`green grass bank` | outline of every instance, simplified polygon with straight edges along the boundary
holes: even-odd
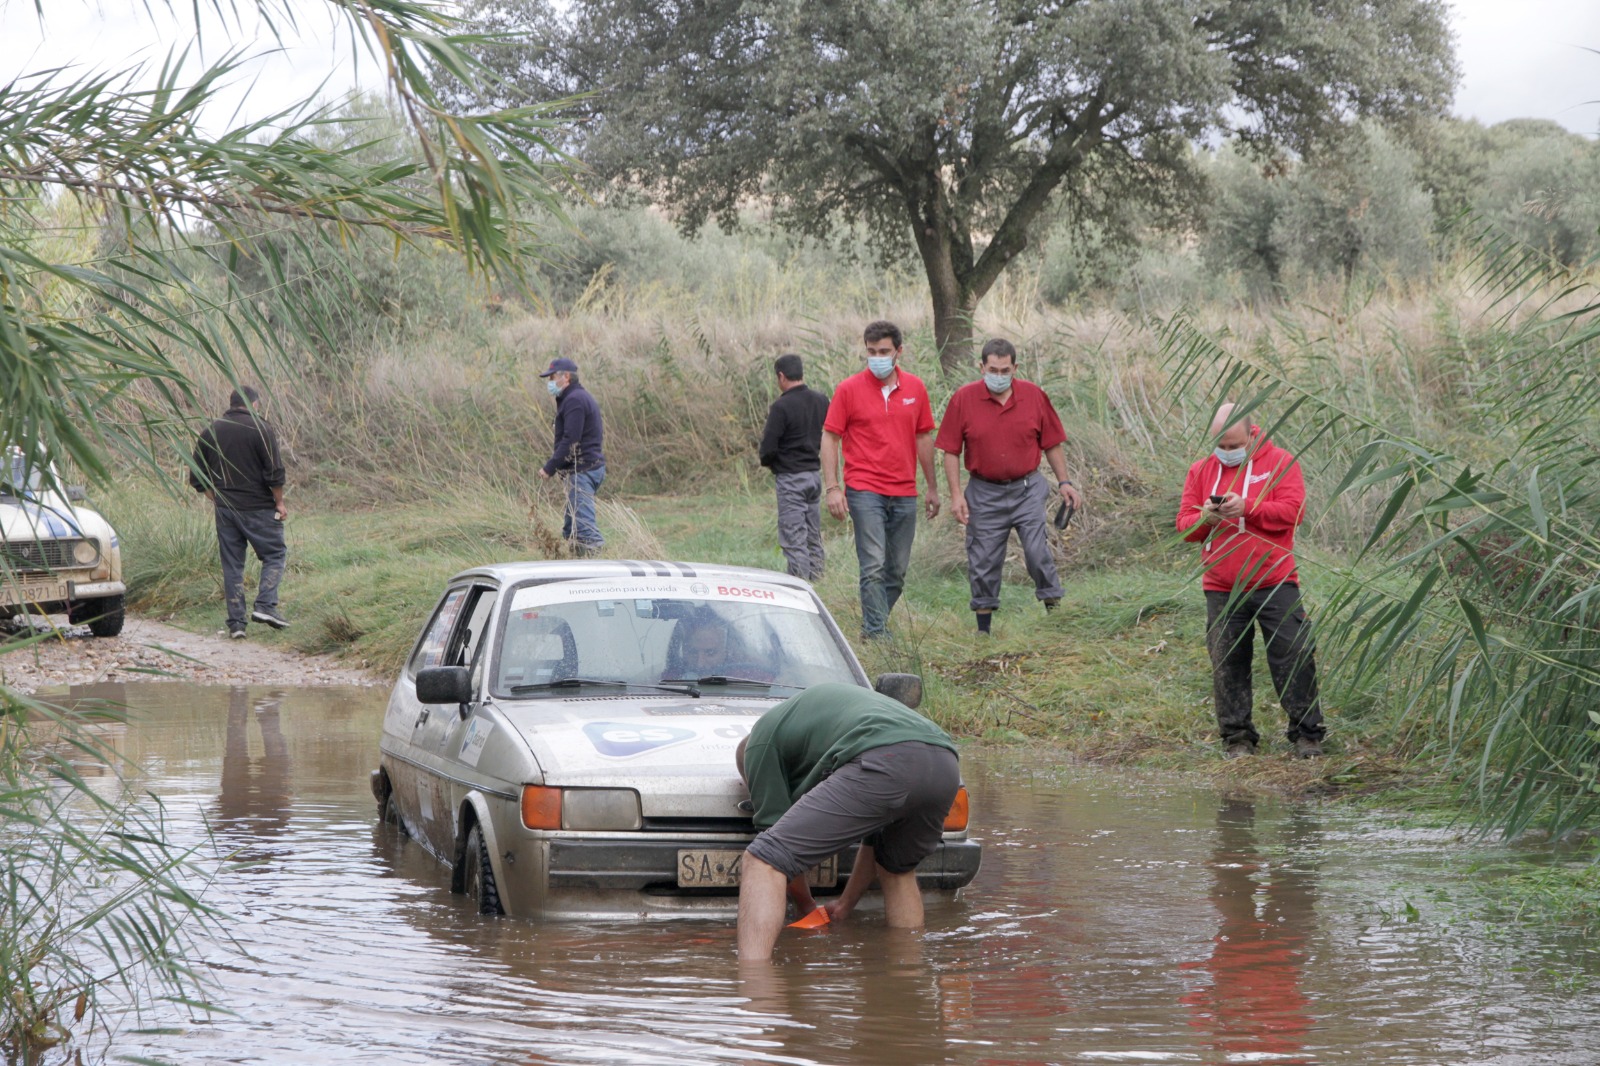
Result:
[[[1281,740],[1263,746],[1263,757],[1243,765],[1220,762],[1209,703],[1209,674],[1203,644],[1204,606],[1186,551],[1154,552],[1121,568],[1068,569],[1062,607],[1049,615],[1037,604],[1018,557],[1008,563],[1004,601],[988,640],[975,633],[962,561],[960,526],[944,515],[920,525],[907,591],[892,617],[893,640],[856,646],[869,672],[906,671],[925,677],[927,713],[958,735],[998,743],[1049,742],[1067,759],[1214,774],[1254,787],[1321,790],[1370,787],[1400,772],[1364,728],[1347,729],[1335,707],[1329,759],[1314,764],[1292,760]],[[484,485],[458,488],[438,503],[349,508],[349,501],[299,494],[289,520],[291,555],[282,601],[294,624],[284,633],[252,626],[249,639],[284,643],[307,652],[331,653],[386,675],[399,667],[448,576],[485,561],[558,557],[559,502],[550,494],[516,497]],[[134,609],[196,630],[221,629],[223,614],[209,507],[197,498],[123,488],[96,500],[122,532]],[[772,497],[758,485],[697,495],[602,496],[600,517],[615,558],[671,558],[781,569]],[[818,590],[847,633],[859,627],[855,557],[847,525],[824,518],[830,568]],[[1265,737],[1281,737],[1282,719],[1267,685],[1258,711]]]

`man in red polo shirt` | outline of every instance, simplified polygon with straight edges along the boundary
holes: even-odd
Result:
[[[821,457],[825,502],[832,517],[842,521],[848,513],[852,521],[858,558],[863,637],[874,639],[887,636],[887,618],[902,591],[914,536],[917,517],[916,466],[921,465],[927,489],[926,516],[931,521],[940,509],[933,454],[934,421],[926,388],[918,378],[897,366],[902,353],[902,331],[889,321],[875,321],[864,329],[867,369],[842,381],[834,392],[824,424]],[[841,452],[845,463],[842,486],[839,469]]]
[[[1002,568],[1011,531],[1017,532],[1037,597],[1048,611],[1056,606],[1063,593],[1047,535],[1045,507],[1055,493],[1074,509],[1082,503],[1080,495],[1067,477],[1063,446],[1066,437],[1061,422],[1043,389],[1015,375],[1017,355],[1011,342],[996,337],[983,346],[980,363],[982,378],[955,391],[946,409],[936,441],[943,458],[954,518],[965,526],[971,606],[980,632],[989,633],[992,613],[999,605]],[[1048,460],[1056,486],[1053,490],[1038,473],[1041,455]],[[961,488],[959,459],[964,451],[969,479],[965,491]]]

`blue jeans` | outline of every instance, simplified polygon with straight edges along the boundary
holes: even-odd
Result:
[[[846,488],[846,499],[853,526],[860,576],[859,583],[862,612],[862,633],[869,638],[887,635],[887,618],[900,596],[909,564],[917,520],[918,496],[886,496],[875,493]]]
[[[243,579],[248,548],[253,549],[262,564],[254,605],[257,609],[275,610],[278,605],[278,592],[287,557],[283,522],[276,519],[274,509],[237,511],[219,503],[214,509],[229,629],[243,628],[247,620]]]
[[[576,472],[565,475],[567,483],[566,506],[561,537],[565,540],[575,539],[579,547],[585,549],[599,549],[605,542],[596,522],[595,494],[605,478],[605,468],[603,464],[586,471]]]

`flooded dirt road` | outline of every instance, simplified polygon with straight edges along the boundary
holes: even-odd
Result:
[[[967,753],[965,764],[985,866],[961,902],[931,909],[925,935],[891,935],[874,915],[818,933],[785,933],[773,967],[742,974],[735,962],[732,922],[553,924],[480,918],[429,856],[377,822],[369,788],[384,695],[371,689],[206,688],[172,683],[102,687],[139,716],[111,739],[147,772],[143,784],[165,799],[175,834],[201,840],[209,822],[219,846],[254,864],[211,888],[206,900],[232,914],[239,950],[218,945],[211,955],[223,1015],[174,1010],[122,1026],[109,1052],[186,1063],[607,1063],[970,1064],[1037,1063],[1475,1064],[1587,1066],[1600,1056],[1600,960],[1591,947],[1477,919],[1456,901],[1468,866],[1449,860],[1450,834],[1392,829],[1367,815],[1228,798],[1187,786],[1057,769],[1029,755]]]

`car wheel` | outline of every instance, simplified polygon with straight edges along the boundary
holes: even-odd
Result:
[[[380,823],[393,827],[399,831],[402,835],[406,834],[404,822],[399,812],[392,788],[386,791],[379,805],[379,817]]]
[[[463,864],[462,890],[477,903],[479,913],[485,915],[500,915],[504,913],[500,901],[486,842],[479,826],[474,825],[469,832],[464,849]]]
[[[125,599],[123,595],[100,599],[76,601],[69,604],[68,613],[69,621],[73,624],[87,623],[94,637],[107,638],[118,636],[124,627]]]

